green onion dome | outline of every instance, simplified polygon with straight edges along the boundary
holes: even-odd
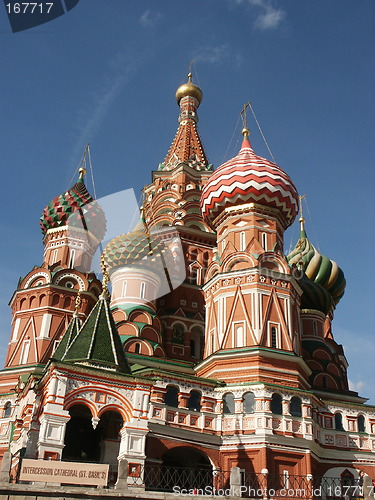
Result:
[[[306,274],[302,271],[301,276],[297,281],[303,291],[301,298],[301,302],[300,309],[312,309],[320,311],[326,315],[332,310],[333,306],[333,300],[331,295],[326,288],[308,278]]]
[[[106,222],[104,213],[101,207],[92,197],[89,193],[84,183],[83,176],[86,169],[81,169],[79,178],[72,188],[60,195],[56,197],[46,206],[40,219],[40,226],[44,235],[49,229],[53,229],[69,225],[71,227],[87,230],[95,236],[99,240],[103,239],[106,229]]]
[[[160,269],[160,258],[162,254],[166,252],[164,242],[155,235],[150,236],[142,219],[132,232],[118,236],[111,240],[104,249],[103,255],[107,271],[110,273],[116,269],[122,267],[138,267],[146,269],[151,269],[164,272],[164,269]]]
[[[324,256],[314,247],[307,237],[304,227],[304,219],[300,218],[301,230],[300,237],[295,247],[287,257],[288,262],[290,266],[296,266],[304,271],[307,277],[315,283],[325,288],[330,294],[332,298],[334,306],[336,306],[344,294],[346,282],[343,271],[338,266],[335,262]]]

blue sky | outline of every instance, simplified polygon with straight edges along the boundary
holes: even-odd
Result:
[[[189,61],[193,59],[194,81],[201,86],[204,96],[199,112],[199,129],[209,159],[216,167],[237,153],[240,140],[239,113],[244,103],[250,100],[277,163],[290,174],[301,194],[307,194],[306,229],[313,244],[342,267],[347,279],[347,291],[336,311],[333,329],[336,340],[344,345],[352,388],[375,404],[374,341],[374,287],[371,270],[374,251],[374,167],[375,3],[371,0],[298,0],[192,0],[188,2],[160,0],[80,0],[79,4],[67,14],[47,24],[16,34],[12,33],[4,10],[0,9],[0,112],[2,128],[0,139],[2,216],[1,220],[0,357],[4,360],[10,329],[10,314],[7,304],[20,278],[43,260],[39,218],[44,207],[52,198],[69,187],[86,143],[90,143],[97,195],[102,197],[122,189],[134,188],[137,195],[151,179],[151,173],[165,157],[177,127],[178,110],[174,98],[175,89],[186,80]],[[252,145],[257,153],[269,158],[269,154],[253,119],[249,118]],[[286,233],[285,250],[298,238],[298,229],[297,224]]]

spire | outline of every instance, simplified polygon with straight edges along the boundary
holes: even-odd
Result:
[[[303,216],[303,209],[302,200],[307,196],[305,195],[300,195],[299,198],[299,206],[300,216],[299,220],[300,226],[300,238],[306,238],[305,225],[305,220]]]
[[[198,121],[197,110],[202,99],[202,92],[200,88],[192,82],[192,72],[188,73],[188,82],[182,85],[177,89],[176,96],[177,103],[180,107],[179,126],[175,137],[163,163],[159,165],[159,170],[172,170],[181,163],[186,163],[196,170],[211,170],[212,167],[208,163],[204,150],[196,125]]]
[[[242,132],[241,132],[243,136],[243,140],[242,144],[241,149],[247,148],[251,148],[251,146],[250,142],[248,138],[250,134],[250,130],[247,126],[247,109],[250,105],[250,100],[248,103],[244,104],[243,108],[240,114],[242,116],[243,126]]]
[[[105,267],[104,259],[102,258],[103,279],[102,284],[103,290],[96,304],[92,310],[76,336],[69,342],[64,340],[66,347],[58,352],[61,361],[86,365],[98,368],[125,373],[131,373],[123,348],[122,343],[113,318],[107,299],[109,294],[107,286],[108,280],[108,274]]]

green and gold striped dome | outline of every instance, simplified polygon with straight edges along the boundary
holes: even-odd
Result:
[[[336,306],[344,294],[346,283],[345,277],[343,272],[339,267],[336,262],[321,254],[308,239],[304,227],[304,220],[300,218],[301,226],[301,230],[300,237],[291,253],[286,257],[290,266],[295,266],[304,271],[307,277],[316,284],[320,285],[329,292],[332,298],[334,306]]]

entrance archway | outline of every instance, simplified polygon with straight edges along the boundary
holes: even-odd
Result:
[[[159,471],[159,483],[157,489],[161,489],[165,491],[175,491],[175,487],[188,490],[203,490],[207,487],[213,487],[213,469],[209,459],[203,452],[189,447],[178,447],[170,450],[163,455]]]
[[[76,404],[69,409],[70,419],[66,424],[65,441],[64,439],[65,446],[62,455],[62,460],[71,461],[98,462],[100,458],[100,448],[99,444],[100,440],[99,433],[92,427],[92,415],[90,409],[86,406],[82,404]]]
[[[212,471],[212,466],[210,461],[206,455],[202,452],[194,448],[188,447],[177,447],[168,451],[162,458],[162,465],[164,466],[181,467],[195,469],[204,469]]]

